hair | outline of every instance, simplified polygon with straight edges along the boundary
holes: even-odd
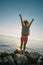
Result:
[[[24,24],[28,25],[30,23],[26,20],[24,20]]]

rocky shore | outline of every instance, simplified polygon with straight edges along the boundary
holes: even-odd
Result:
[[[20,56],[20,52],[17,48],[13,53],[4,52],[0,52],[0,65],[43,65],[43,56],[38,53],[39,52],[35,52],[31,51],[31,52],[26,51],[24,57],[23,54]]]

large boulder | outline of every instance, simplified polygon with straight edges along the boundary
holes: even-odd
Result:
[[[28,61],[33,64],[36,64],[40,55],[36,52],[31,51],[27,56],[28,57]]]
[[[27,65],[28,64],[28,60],[26,56],[23,56],[23,53],[20,57],[20,54],[16,54],[15,57],[15,61],[17,65]]]
[[[29,55],[31,58],[35,58],[34,59],[39,57],[39,54],[36,52],[31,51]]]
[[[10,54],[9,56],[7,56],[3,58],[4,60],[4,64],[11,65],[15,65],[14,60]]]

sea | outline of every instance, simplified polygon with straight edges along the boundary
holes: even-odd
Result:
[[[12,37],[8,36],[0,35],[0,52],[4,52],[5,51],[10,53],[16,51],[14,50],[19,49],[20,45],[20,38]],[[32,40],[30,39],[27,43],[26,47],[26,51],[31,52],[31,51],[35,51],[41,54],[42,56],[43,54],[43,41],[39,40]]]

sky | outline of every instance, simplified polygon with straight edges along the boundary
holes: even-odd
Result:
[[[33,19],[31,18],[34,18],[34,22],[32,24],[30,28],[30,37],[29,35],[30,39],[32,39],[43,40],[43,0],[0,0],[0,35],[5,35],[14,36],[18,38],[21,36],[21,28],[22,28],[20,19],[19,14],[21,14],[23,19],[24,20],[28,20],[29,22]]]

